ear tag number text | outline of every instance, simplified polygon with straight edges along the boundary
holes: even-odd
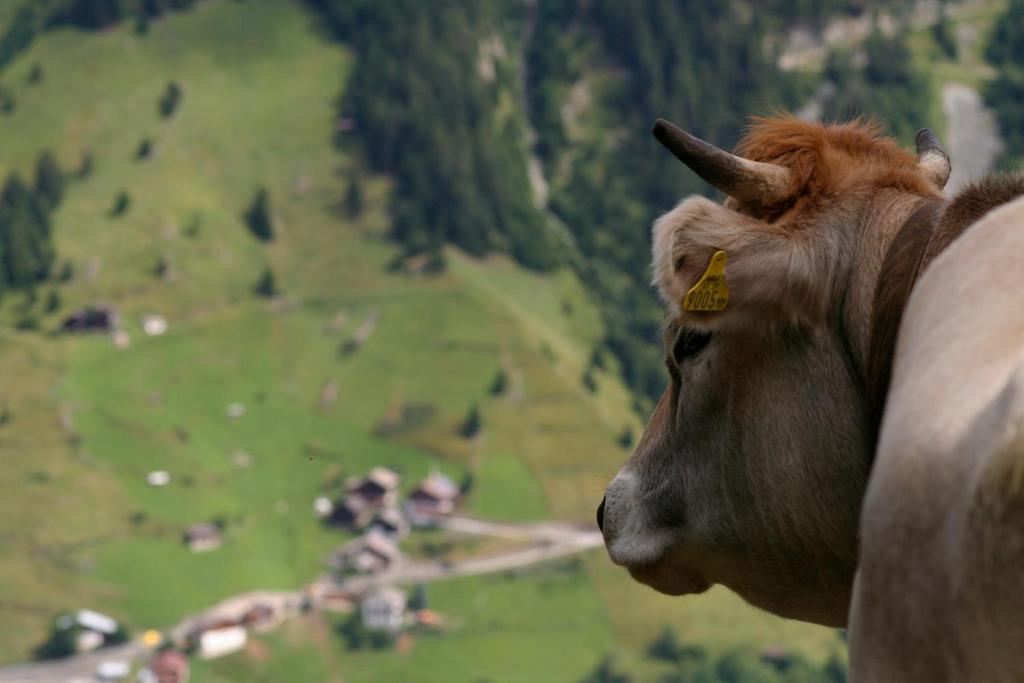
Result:
[[[727,255],[725,251],[719,250],[714,253],[706,270],[696,284],[684,295],[682,307],[684,311],[697,311],[701,312],[714,311],[722,311],[727,307],[729,296],[729,289],[725,282],[724,271],[727,261]]]

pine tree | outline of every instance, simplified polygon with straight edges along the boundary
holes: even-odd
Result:
[[[0,242],[3,246],[4,273],[9,286],[17,288],[28,287],[46,277],[53,262],[54,254],[50,238],[50,225],[45,209],[36,194],[31,191],[16,173],[8,178],[0,200]]]
[[[254,236],[265,242],[273,240],[274,232],[268,192],[265,188],[261,188],[256,194],[250,207],[245,216],[246,223]]]
[[[417,583],[414,587],[407,604],[408,609],[414,611],[419,611],[428,607],[428,601],[426,587],[423,583]]]
[[[83,179],[88,177],[92,173],[94,161],[92,152],[87,152],[83,154],[77,174],[78,178]]]
[[[72,0],[70,4],[62,13],[55,16],[56,23],[68,23],[83,28],[96,30],[113,24],[120,20],[122,14],[120,0]]]
[[[147,17],[154,18],[159,16],[163,13],[163,8],[160,0],[142,0],[142,11]]]
[[[357,178],[354,176],[350,179],[344,202],[344,210],[347,217],[351,219],[357,218],[363,212],[363,195],[361,186]]]
[[[182,95],[181,87],[174,81],[170,81],[158,103],[158,110],[162,118],[168,118],[175,112],[180,102]]]
[[[253,291],[256,295],[267,298],[273,298],[279,294],[276,283],[275,277],[271,269],[267,266],[264,270],[261,276],[253,287]]]
[[[651,643],[647,649],[647,654],[653,658],[665,661],[676,661],[679,659],[681,650],[678,636],[672,627],[666,626],[659,637]]]
[[[466,438],[473,438],[482,430],[482,418],[478,406],[474,404],[468,413],[460,429],[461,435]]]
[[[942,51],[945,57],[952,60],[956,59],[958,55],[958,46],[953,25],[944,13],[939,21],[932,26],[932,35],[936,43]]]
[[[125,213],[131,207],[131,195],[123,189],[115,198],[114,204],[111,210],[111,216],[116,217]]]
[[[30,3],[23,3],[14,16],[0,40],[0,69],[18,54],[29,47],[36,34],[34,12]]]
[[[499,370],[491,384],[490,391],[491,395],[499,395],[504,394],[507,388],[507,376],[505,372],[501,370]]]
[[[47,210],[51,210],[58,206],[63,195],[64,175],[52,152],[46,151],[41,154],[37,161],[35,173],[35,186],[36,192],[44,206]]]
[[[45,312],[52,313],[56,311],[60,308],[61,302],[59,294],[57,290],[50,290],[47,296],[45,307]]]
[[[7,114],[13,113],[16,107],[16,102],[13,91],[6,87],[0,86],[0,113]]]

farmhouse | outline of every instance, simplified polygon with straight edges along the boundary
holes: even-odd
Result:
[[[363,497],[353,494],[334,504],[330,512],[326,517],[328,523],[337,526],[358,530],[364,528],[372,518],[373,508]]]
[[[399,481],[399,475],[391,469],[383,467],[374,467],[367,476],[356,482],[349,490],[349,494],[361,497],[370,505],[380,507],[393,505],[395,503],[396,493]]]
[[[329,560],[329,564],[339,569],[344,570],[348,569],[363,573],[379,573],[385,571],[402,559],[401,552],[393,540],[376,530],[371,530],[359,538],[354,540],[338,549]]]
[[[214,550],[220,547],[222,543],[222,534],[220,529],[215,523],[200,523],[191,526],[186,529],[184,536],[184,540],[189,549],[194,552],[202,552]]]
[[[200,659],[211,659],[218,658],[242,649],[247,644],[247,633],[245,627],[235,625],[209,629],[200,634],[198,647]]]
[[[404,624],[405,619],[406,597],[402,591],[394,588],[383,588],[367,595],[360,604],[360,615],[363,625],[370,630],[397,632]]]
[[[409,524],[399,509],[391,507],[378,511],[370,525],[370,530],[375,530],[388,537],[397,540],[403,538],[408,534],[409,528]]]
[[[73,312],[62,322],[62,331],[70,333],[105,332],[112,331],[120,327],[120,317],[117,311],[112,307],[104,305],[88,306]]]
[[[105,635],[112,635],[117,631],[118,625],[116,620],[111,617],[95,611],[86,609],[80,609],[75,616],[76,623],[83,628]]]
[[[439,516],[450,514],[454,509],[459,497],[458,489],[452,480],[445,475],[435,472],[422,481],[419,485],[409,496],[406,506],[406,510],[410,520],[415,525],[429,525]]]
[[[158,683],[188,683],[190,672],[188,660],[185,654],[177,650],[169,649],[158,653],[149,664],[148,669],[151,674],[150,678]],[[144,678],[140,674],[140,680]]]

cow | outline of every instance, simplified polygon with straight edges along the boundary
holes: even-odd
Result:
[[[610,482],[596,514],[609,556],[637,580],[669,595],[695,594],[721,583],[753,605],[784,617],[850,629],[852,677],[866,681],[1024,680],[1024,432],[1024,198],[1024,178],[1011,176],[986,179],[949,199],[942,192],[951,170],[949,158],[930,129],[918,133],[916,157],[883,135],[879,125],[861,120],[827,125],[782,116],[754,119],[733,155],[659,118],[653,133],[678,159],[727,196],[722,204],[700,196],[687,197],[652,226],[653,282],[667,310],[662,332],[668,384],[628,462]],[[690,295],[709,283],[721,294],[693,307]]]

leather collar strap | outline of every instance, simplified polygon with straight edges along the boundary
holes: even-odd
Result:
[[[897,337],[903,313],[913,288],[921,272],[963,229],[935,231],[939,216],[946,202],[941,199],[925,199],[911,215],[894,237],[884,257],[873,299],[873,307],[865,375],[867,406],[871,429],[872,443],[868,461],[869,469],[873,462],[890,382]]]

